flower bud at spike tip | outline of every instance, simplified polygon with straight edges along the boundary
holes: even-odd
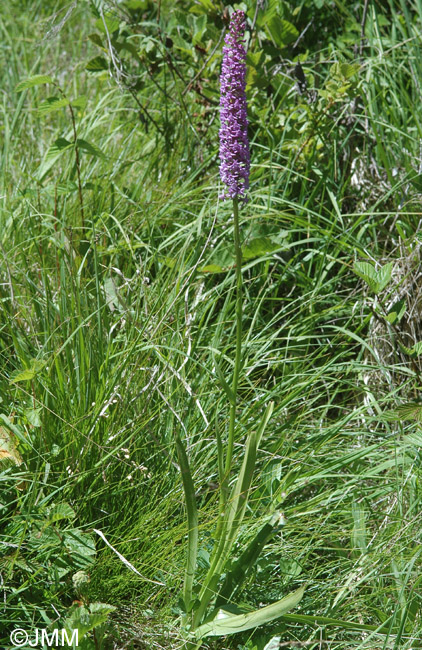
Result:
[[[221,125],[219,133],[220,141],[220,175],[223,182],[227,187],[227,191],[220,198],[225,199],[240,196],[246,201],[245,194],[249,187],[250,154],[249,150],[246,93],[246,51],[244,46],[245,16],[244,11],[235,11],[232,15],[229,29],[223,49],[223,57],[220,81],[220,117]]]

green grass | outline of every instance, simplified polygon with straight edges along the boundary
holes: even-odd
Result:
[[[0,452],[13,440],[23,463],[4,458],[0,466],[0,620],[5,648],[13,627],[40,628],[66,615],[75,599],[114,605],[104,647],[181,648],[178,622],[187,539],[186,512],[175,444],[176,432],[186,445],[199,507],[199,578],[204,577],[219,507],[216,426],[225,439],[230,410],[214,368],[215,357],[228,378],[232,369],[235,344],[235,275],[231,205],[218,201],[218,108],[186,88],[173,68],[162,65],[155,74],[137,67],[143,84],[134,92],[163,132],[140,120],[138,104],[106,72],[88,73],[86,63],[101,52],[88,35],[99,31],[91,6],[81,3],[56,33],[45,34],[67,14],[61,3],[28,1],[18,9],[6,1],[0,16],[1,117],[0,198]],[[333,94],[315,101],[297,94],[290,64],[272,78],[272,92],[256,83],[249,90],[252,149],[251,199],[240,214],[243,243],[243,355],[234,461],[239,470],[247,433],[256,427],[267,403],[274,400],[275,410],[261,443],[249,506],[234,553],[234,559],[275,512],[283,513],[283,527],[266,546],[236,602],[254,608],[271,603],[306,583],[301,605],[277,622],[251,633],[203,642],[203,648],[260,650],[276,635],[286,647],[377,650],[422,648],[421,524],[421,436],[419,422],[384,415],[419,396],[420,361],[398,345],[400,334],[407,348],[422,340],[419,262],[420,182],[421,3],[392,1],[369,4],[361,66],[348,95],[331,86],[333,62],[357,62],[362,3],[325,4],[320,12],[305,1],[296,18],[299,30],[314,21],[300,49],[285,48],[282,58],[291,60],[300,54],[308,84]],[[52,75],[71,99],[86,95],[87,107],[74,109],[78,136],[104,153],[79,150],[84,216],[83,224],[74,151],[66,151],[49,168],[45,156],[56,138],[73,138],[68,109],[42,116],[36,110],[55,89],[40,86],[16,93],[17,82],[36,74]],[[353,270],[355,260],[393,262],[393,280],[377,300]],[[388,306],[404,296],[407,310],[396,331],[373,317],[376,300]],[[218,58],[214,59],[201,82],[210,99],[218,101]],[[82,591],[75,588],[71,576],[83,568],[91,578]],[[193,57],[184,59],[183,76],[189,80],[201,66]],[[143,576],[132,572],[93,529],[98,530]],[[170,25],[170,3],[162,2],[162,26]],[[152,23],[156,20],[156,5],[148,9]],[[263,36],[252,45],[258,53]]]

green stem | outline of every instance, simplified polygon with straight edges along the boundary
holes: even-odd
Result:
[[[219,573],[224,562],[227,530],[227,511],[228,491],[232,464],[237,406],[238,401],[237,396],[239,378],[241,367],[242,337],[242,256],[240,236],[238,197],[234,197],[233,201],[234,235],[236,267],[236,303],[235,307],[236,327],[236,345],[232,386],[233,398],[230,405],[229,427],[227,448],[222,481],[221,482],[221,496],[218,522],[215,537],[215,548],[209,569],[200,593],[200,604],[195,613],[193,624],[193,629],[199,625],[205,612],[207,606],[214,594],[219,578]]]
[[[233,200],[234,234],[236,264],[236,304],[235,308],[236,320],[236,345],[232,389],[234,398],[230,408],[230,418],[229,425],[228,442],[224,472],[224,491],[226,494],[231,471],[234,441],[235,425],[237,402],[237,394],[239,377],[241,365],[242,329],[242,254],[240,240],[239,213],[238,212],[238,199],[236,196]]]

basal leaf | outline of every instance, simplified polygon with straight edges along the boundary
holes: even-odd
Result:
[[[198,640],[210,636],[224,636],[241,632],[258,627],[279,618],[298,605],[304,594],[305,588],[304,586],[282,599],[272,604],[257,610],[244,614],[234,615],[228,614],[223,610],[219,610],[219,612],[213,621],[203,624],[195,630],[194,635]]]

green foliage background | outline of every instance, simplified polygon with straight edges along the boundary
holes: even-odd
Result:
[[[262,650],[275,638],[289,647],[392,649],[422,648],[420,561],[421,550],[420,357],[422,299],[420,290],[422,9],[420,0],[349,2],[267,0],[223,5],[216,0],[55,3],[30,0],[19,4],[6,0],[1,8],[0,197],[0,573],[2,645],[7,646],[13,627],[40,628],[74,615],[75,600],[116,606],[101,634],[87,635],[85,647],[178,648],[181,644],[177,624],[187,534],[182,489],[174,443],[176,428],[187,446],[200,508],[200,570],[206,571],[218,505],[215,426],[225,435],[228,414],[227,401],[216,375],[214,358],[229,375],[235,346],[231,206],[218,200],[218,101],[222,38],[232,6],[246,10],[248,18],[248,97],[252,164],[250,201],[242,211],[244,302],[244,356],[236,454],[239,459],[247,431],[254,427],[268,400],[275,401],[275,412],[261,445],[252,503],[235,556],[274,514],[282,513],[283,529],[266,547],[240,598],[245,608],[266,604],[307,583],[301,607],[265,629],[207,643],[203,648]],[[36,75],[49,75],[55,82],[20,88],[16,85]],[[97,533],[98,529],[141,575],[130,570]],[[71,576],[83,569],[91,581],[77,588]]]

